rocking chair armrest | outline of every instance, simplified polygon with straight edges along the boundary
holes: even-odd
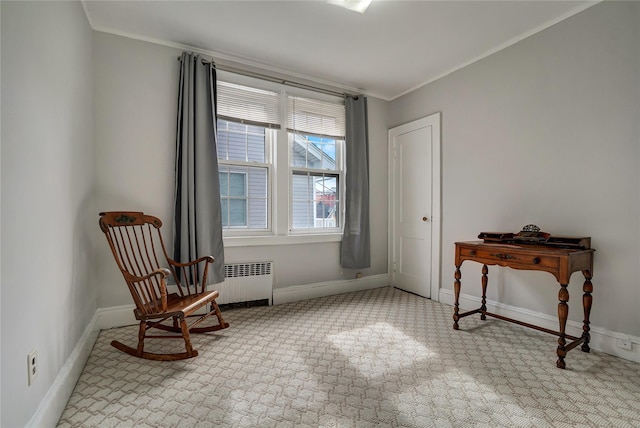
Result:
[[[171,271],[166,268],[159,268],[144,276],[138,276],[132,275],[127,272],[123,272],[127,281],[132,282],[144,282],[150,279],[155,276],[160,276],[159,286],[159,290],[161,301],[162,309],[166,312],[168,301],[168,294],[166,280],[171,275]]]
[[[166,268],[159,268],[144,276],[140,276],[132,275],[125,271],[123,273],[128,281],[136,282],[145,281],[157,275],[161,275],[163,277],[162,280],[166,280],[171,275],[171,271]]]
[[[214,257],[212,256],[204,256],[194,260],[184,263],[178,262],[174,260],[170,259],[169,258],[169,263],[174,266],[179,267],[188,267],[202,262],[205,261],[208,263],[213,263],[214,261]]]
[[[141,277],[141,280],[150,278],[156,275],[161,275],[164,277],[161,279],[166,280],[170,275],[171,277],[171,273],[169,269],[165,268],[159,268],[144,277]],[[164,281],[163,280],[163,285],[164,283],[166,288],[166,285]]]
[[[214,263],[214,258],[211,256],[204,256],[186,263],[182,263],[169,259],[170,268],[174,273],[174,277],[178,286],[179,291],[184,289],[189,290],[190,285],[196,286],[194,290],[197,293],[201,293],[205,291],[208,274],[209,264]],[[187,291],[190,296],[193,291]]]

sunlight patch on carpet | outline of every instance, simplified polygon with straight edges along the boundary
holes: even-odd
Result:
[[[337,348],[362,375],[368,378],[374,378],[402,368],[413,365],[421,361],[438,355],[398,329],[387,323],[381,322],[372,325],[327,336],[328,340]]]

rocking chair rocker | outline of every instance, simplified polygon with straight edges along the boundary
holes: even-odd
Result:
[[[102,212],[100,216],[99,224],[106,237],[117,264],[124,277],[135,303],[134,316],[140,322],[137,349],[114,340],[111,345],[124,352],[137,357],[153,360],[170,361],[196,357],[199,353],[191,347],[190,333],[204,333],[228,328],[229,324],[225,322],[215,300],[220,294],[214,290],[206,291],[206,283],[209,264],[214,262],[213,256],[206,256],[187,263],[179,263],[168,256],[160,231],[162,223],[158,218],[139,212]],[[144,351],[144,342],[145,338],[183,338],[185,345],[185,352],[175,353],[153,353]],[[195,327],[212,314],[219,320],[217,325],[202,327]],[[175,279],[177,292],[169,294],[167,290],[167,279],[171,276]],[[180,334],[151,335],[147,334],[148,330],[153,328]],[[208,305],[205,314],[199,315],[193,313]],[[187,324],[187,317],[198,317],[193,323]],[[167,267],[161,267],[158,257],[165,261]],[[163,323],[168,320],[173,322],[169,325]]]

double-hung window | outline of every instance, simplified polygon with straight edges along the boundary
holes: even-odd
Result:
[[[271,228],[270,215],[270,201],[272,174],[272,146],[274,138],[274,129],[279,127],[278,93],[224,82],[218,82],[217,127],[218,156],[223,229],[249,233],[267,231]]]
[[[290,203],[290,225],[292,232],[317,232],[339,231],[341,227],[342,191],[343,181],[342,177],[345,127],[345,116],[344,105],[300,97],[288,96],[288,120],[289,158],[291,182]]]
[[[343,222],[345,110],[343,101],[338,97],[319,96],[296,89],[294,97],[283,85],[270,84],[245,86],[246,78],[242,85],[219,80],[217,86],[217,142],[223,227],[225,236],[297,235],[340,234]]]

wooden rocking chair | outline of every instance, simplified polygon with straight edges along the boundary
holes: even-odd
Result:
[[[124,277],[135,303],[134,316],[140,322],[137,348],[133,348],[115,340],[110,343],[113,347],[134,356],[152,360],[171,361],[195,357],[199,353],[191,347],[190,333],[202,333],[220,330],[230,326],[224,320],[215,299],[219,296],[218,291],[206,291],[206,283],[209,264],[214,262],[213,256],[206,256],[187,263],[180,263],[173,260],[168,256],[160,231],[162,223],[158,218],[139,212],[102,212],[100,216],[99,224],[106,237],[117,264]],[[144,351],[144,342],[145,338],[183,338],[186,351],[178,353],[153,353]],[[211,315],[215,315],[219,321],[217,325],[202,327],[195,327]],[[167,293],[167,280],[172,275],[177,285],[177,293]],[[152,328],[180,334],[150,335],[146,333]],[[193,313],[210,304],[204,315],[197,315]],[[186,318],[192,316],[199,317],[189,325]],[[159,258],[164,262],[166,267],[160,267]],[[170,325],[163,323],[168,320],[172,321]]]

